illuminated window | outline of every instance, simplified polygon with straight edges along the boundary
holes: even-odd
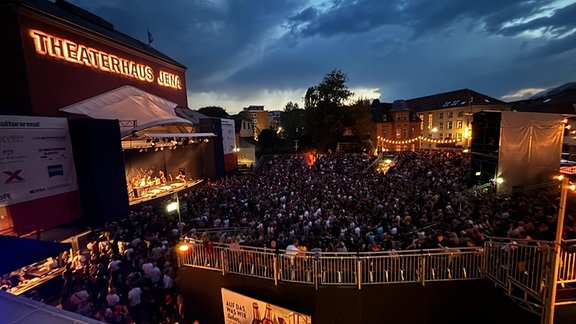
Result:
[[[424,116],[425,115],[421,114],[419,116],[420,122],[421,120],[420,125],[420,130],[422,131],[424,128]]]
[[[462,133],[457,133],[456,136],[457,140],[460,141],[462,140]]]
[[[448,112],[448,118],[453,118],[454,113],[452,112]]]
[[[446,127],[447,125],[447,129],[453,129],[453,123],[452,121],[448,121]]]
[[[401,129],[396,129],[396,138],[401,138]]]
[[[403,131],[403,138],[407,138],[408,136],[407,131],[408,130],[404,128]]]
[[[443,119],[444,118],[444,114],[445,113],[441,112],[439,114],[439,119]]]
[[[439,124],[439,129],[443,129],[444,128],[444,124],[445,123],[441,122]]]
[[[463,121],[459,120],[458,119],[456,128],[458,129],[462,129],[463,125]]]
[[[432,129],[433,127],[433,115],[434,114],[430,113],[428,115],[428,129]]]

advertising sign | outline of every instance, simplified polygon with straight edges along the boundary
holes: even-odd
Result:
[[[311,324],[311,317],[300,313],[245,296],[223,288],[221,290],[225,324]]]
[[[22,116],[0,116],[0,208],[24,202],[78,190],[72,150],[69,135],[67,119],[63,118],[31,117]]]

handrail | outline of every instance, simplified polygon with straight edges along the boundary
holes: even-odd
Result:
[[[547,241],[531,241],[490,237],[482,247],[464,247],[439,249],[403,250],[368,252],[299,252],[293,253],[289,251],[229,244],[203,242],[199,240],[186,238],[183,242],[191,247],[187,252],[179,253],[179,264],[220,271],[224,275],[231,273],[272,280],[276,286],[279,281],[312,285],[317,289],[321,286],[355,286],[359,289],[366,285],[381,285],[397,283],[418,283],[422,285],[435,281],[474,280],[485,278],[492,281],[515,300],[530,306],[525,308],[537,314],[544,309],[548,292],[550,288],[552,260],[554,256],[554,243]],[[562,285],[576,281],[576,252],[563,249],[558,281]]]

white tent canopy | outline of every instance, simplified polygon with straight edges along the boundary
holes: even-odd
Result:
[[[134,87],[130,86],[124,86],[113,90],[66,107],[59,110],[68,113],[82,115],[96,119],[109,119],[123,121],[135,121],[134,127],[125,128],[121,129],[122,137],[129,135],[132,131],[138,131],[157,126],[169,124],[184,124],[192,126],[192,122],[186,119],[177,116],[174,110],[177,106],[177,104]]]

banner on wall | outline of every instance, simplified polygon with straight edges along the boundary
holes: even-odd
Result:
[[[234,120],[230,119],[221,119],[222,137],[225,169],[226,173],[237,169],[237,160],[236,153],[237,145],[236,141],[235,124]]]
[[[0,116],[0,203],[0,208],[24,202],[48,197],[78,190],[67,120],[63,118],[16,116]]]
[[[225,324],[251,324],[255,323],[260,324],[311,324],[311,317],[297,312],[274,305],[222,288],[221,287],[222,300]]]

